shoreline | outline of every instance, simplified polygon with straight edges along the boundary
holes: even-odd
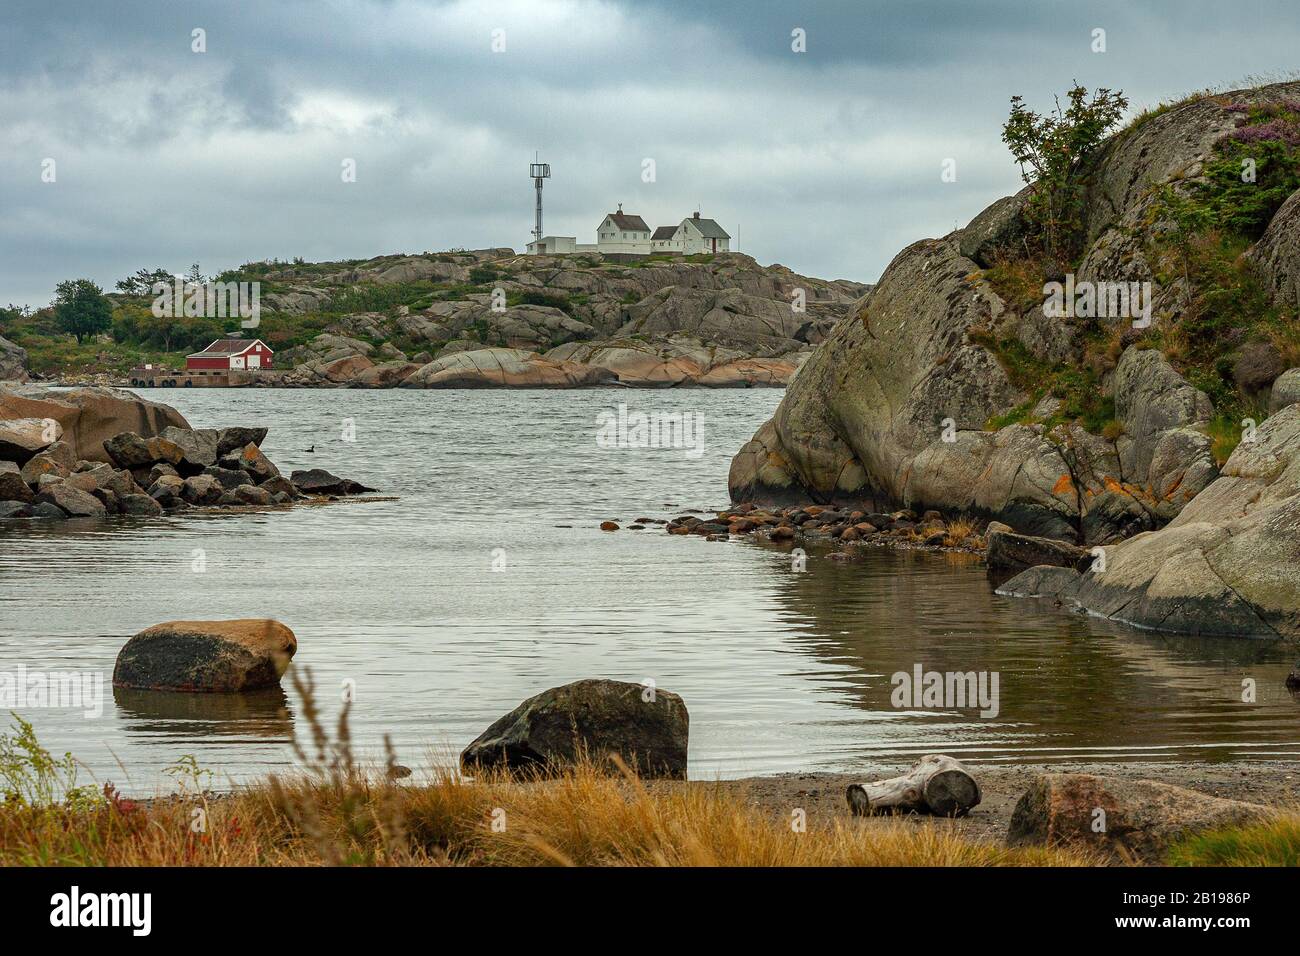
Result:
[[[195,386],[139,384],[128,379],[101,377],[69,379],[32,377],[22,383],[60,389],[102,387],[130,390],[141,389],[188,391],[255,390],[329,391],[348,390],[373,391],[445,391],[454,390],[477,391],[590,391],[602,389],[643,392],[680,391],[706,391],[785,390],[790,381],[735,380],[722,384],[707,384],[697,381],[682,380],[660,383],[625,382],[613,380],[552,384],[530,381],[512,384],[467,383],[463,381],[414,387],[397,384],[364,384],[354,381],[345,381],[332,384],[320,381],[305,383],[274,381]]]
[[[1048,763],[964,762],[979,781],[984,799],[966,816],[953,819],[912,815],[860,818],[878,826],[901,819],[917,826],[944,826],[967,838],[1001,843],[1006,835],[1014,806],[1038,775],[1048,773],[1082,773],[1128,780],[1154,780],[1213,796],[1287,809],[1300,808],[1300,756],[1266,760],[1248,759],[1225,761],[1067,761]],[[847,785],[904,773],[915,761],[910,758],[871,774],[831,772],[794,772],[717,781],[726,791],[746,798],[754,807],[787,815],[796,807],[805,810],[810,818],[852,820],[844,792]],[[708,784],[712,781],[688,781],[688,785]]]

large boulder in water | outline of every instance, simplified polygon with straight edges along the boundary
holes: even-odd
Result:
[[[299,493],[318,496],[361,494],[375,490],[350,479],[339,478],[325,469],[293,470],[290,479],[293,486]]]
[[[155,625],[133,636],[118,654],[112,681],[115,687],[195,692],[235,692],[277,686],[296,650],[296,637],[290,629],[278,621],[267,619],[240,619],[221,621],[176,621]]]
[[[967,329],[991,324],[1003,311],[1001,300],[980,276],[978,264],[960,255],[955,242],[926,240],[907,247],[892,263],[855,315],[840,322],[794,378],[772,421],[735,457],[729,478],[733,499],[742,500],[787,497],[889,503],[906,501],[917,457],[931,453],[930,474],[946,472],[944,501],[916,501],[916,505],[945,505],[976,497],[972,480],[982,469],[970,472],[963,463],[973,455],[986,460],[995,453],[984,423],[1024,399],[987,349],[966,339]],[[956,456],[947,455],[945,436],[966,436],[971,440]]]
[[[1275,812],[1264,806],[1210,796],[1180,787],[1149,780],[1133,780],[1074,773],[1040,775],[1014,807],[1007,838],[1008,845],[1091,846],[1121,859],[1131,856],[1148,863],[1161,863],[1170,844],[1196,831],[1264,822]]]
[[[461,753],[461,763],[468,769],[505,768],[535,770],[546,774],[564,770],[585,756],[603,767],[610,756],[616,756],[645,778],[686,778],[689,718],[685,704],[677,694],[639,684],[601,679],[587,679],[550,689],[527,700],[490,726]]]
[[[134,432],[146,438],[156,436],[169,426],[189,429],[188,422],[174,409],[167,405],[143,399],[126,390],[104,387],[85,387],[57,391],[36,385],[0,385],[0,420],[18,418],[54,419],[63,428],[63,440],[71,444],[78,459],[105,462],[111,461],[103,442],[123,432]]]
[[[989,571],[997,575],[1012,576],[1030,568],[1043,565],[1083,569],[1093,560],[1089,550],[1059,540],[1029,536],[1001,529],[991,529],[986,535],[986,561]]]

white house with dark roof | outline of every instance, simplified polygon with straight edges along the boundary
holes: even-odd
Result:
[[[683,246],[683,242],[678,236],[680,226],[662,226],[656,228],[651,237],[651,252],[656,253],[681,253]]]
[[[651,237],[651,245],[653,253],[677,253],[686,255],[729,251],[729,235],[715,220],[702,218],[698,211],[675,226],[663,226],[656,228]]]
[[[688,255],[702,253],[728,252],[730,236],[714,219],[701,218],[698,211],[684,220],[678,227],[676,238],[682,242],[681,253]]]
[[[620,203],[616,212],[608,213],[597,228],[597,251],[603,253],[647,254],[651,252],[651,229],[640,216],[624,213]]]

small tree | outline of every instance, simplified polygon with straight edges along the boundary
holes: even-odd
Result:
[[[86,335],[93,335],[110,329],[112,314],[112,304],[103,294],[99,286],[89,279],[64,280],[57,285],[53,306],[56,320],[61,330],[74,335],[80,345]]]
[[[1122,115],[1129,102],[1122,92],[1100,88],[1089,98],[1088,90],[1076,83],[1067,93],[1068,106],[1063,110],[1058,97],[1053,114],[1041,115],[1027,108],[1021,96],[1011,97],[1011,113],[1003,129],[1002,139],[1010,148],[1026,183],[1033,186],[1028,205],[1029,218],[1042,229],[1045,253],[1061,259],[1071,259],[1082,237],[1084,185],[1081,169]]]
[[[135,274],[117,282],[116,289],[126,295],[150,295],[155,282],[163,282],[170,286],[173,281],[173,275],[164,269],[156,269],[151,271],[146,269],[140,269]]]

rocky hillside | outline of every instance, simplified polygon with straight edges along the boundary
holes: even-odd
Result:
[[[1146,626],[1194,629],[1175,610],[1194,597],[1222,608],[1236,602],[1259,630],[1298,636],[1300,533],[1300,438],[1294,425],[1300,357],[1300,83],[1195,97],[1141,118],[1109,139],[1081,174],[1086,186],[1083,247],[1073,262],[1052,262],[1034,254],[1026,191],[996,202],[957,233],[912,244],[894,259],[877,285],[805,364],[775,413],[733,460],[729,484],[735,501],[860,503],[872,511],[897,506],[995,517],[1021,532],[1096,545],[1117,544],[1105,573],[1062,571],[1082,606]],[[1149,328],[1124,317],[1055,316],[1043,306],[1047,281],[1150,284],[1153,306]],[[1226,610],[1206,632],[1232,632]]]
[[[570,256],[521,256],[506,248],[465,252],[383,257],[363,262],[303,264],[253,264],[221,278],[256,279],[262,283],[263,320],[259,334],[272,343],[309,323],[321,331],[311,339],[277,354],[278,371],[257,376],[257,384],[276,386],[411,387],[561,387],[613,383],[647,387],[782,385],[869,287],[845,280],[828,281],[801,276],[779,265],[763,267],[746,255],[659,257],[616,263],[594,253]]]

